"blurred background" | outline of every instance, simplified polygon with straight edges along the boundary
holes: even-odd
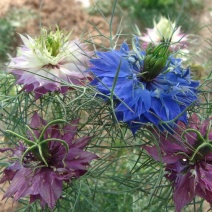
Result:
[[[39,34],[40,25],[50,27],[57,24],[62,28],[69,30],[73,30],[73,35],[78,37],[83,34],[91,34],[98,30],[104,35],[108,35],[108,26],[106,19],[111,16],[114,0],[101,0],[97,1],[93,0],[61,0],[59,4],[57,0],[0,0],[0,57],[4,62],[7,58],[7,53],[14,54],[16,49],[14,48],[19,45],[20,41],[19,37],[17,33],[25,33],[33,36]],[[116,8],[115,17],[113,24],[113,31],[115,33],[120,24],[120,20],[123,18],[121,26],[123,28],[122,33],[129,33],[129,28],[132,35],[135,29],[132,29],[136,24],[141,32],[145,32],[145,28],[153,28],[153,19],[158,20],[161,15],[168,17],[173,21],[177,20],[177,24],[182,26],[182,30],[186,33],[195,33],[205,37],[210,37],[210,30],[209,30],[212,18],[212,0],[125,0],[119,0]]]

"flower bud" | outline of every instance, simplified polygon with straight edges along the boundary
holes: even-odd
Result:
[[[144,59],[144,63],[143,70],[142,79],[147,81],[151,81],[160,74],[163,70],[166,64],[169,55],[169,51],[168,49],[169,47],[170,46],[163,43],[155,47],[152,47],[152,45],[149,46],[146,52],[146,56]]]

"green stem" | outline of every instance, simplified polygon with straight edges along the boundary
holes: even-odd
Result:
[[[178,115],[173,119],[168,121],[163,121],[162,119],[159,123],[159,125],[172,123],[177,121],[180,117],[181,116],[188,111],[188,107],[189,108],[195,104],[197,102],[195,101],[193,102],[187,107]],[[156,117],[158,118],[157,115]]]
[[[56,119],[58,120],[54,120],[50,122],[45,126],[40,135],[38,139],[39,141],[42,140],[43,137],[45,132],[46,132],[47,128],[52,125],[55,124],[61,123],[65,123],[67,121],[60,119]]]
[[[184,152],[178,152],[174,154],[177,155],[182,155],[186,157],[188,160],[189,156]]]
[[[35,144],[33,141],[29,140],[26,138],[12,131],[8,130],[5,131],[5,132],[13,135],[19,138],[20,139],[21,139],[26,142],[29,146],[31,146]]]
[[[190,160],[190,161],[194,161],[198,159],[202,159],[204,156],[210,152],[211,152],[212,148],[212,145],[208,143],[201,143],[203,144],[199,145],[193,154]],[[198,155],[202,157],[200,158],[198,158],[197,154],[200,154]],[[201,151],[202,150],[204,151]]]
[[[50,139],[46,139],[40,142],[39,144],[41,145],[48,142],[52,141],[56,141],[62,143],[65,148],[67,153],[69,152],[69,146],[68,145],[64,140],[55,138],[48,138]]]
[[[69,152],[69,147],[67,143],[63,140],[54,138],[49,138],[51,139],[46,139],[41,142],[40,141],[40,145],[44,144],[50,141],[56,141],[62,143],[66,150],[66,154],[64,156],[62,160],[62,162],[65,168],[65,165],[66,167],[65,161],[64,161],[66,157],[68,152]]]
[[[29,151],[33,152],[34,156],[39,160],[41,159],[39,154],[38,154],[34,151],[32,151],[38,147],[39,146],[35,145],[33,146],[32,146],[25,150],[25,151],[22,156],[21,161],[23,164],[23,160],[27,153],[31,152]]]
[[[114,3],[111,16],[109,27],[110,27],[109,32],[110,30],[110,43],[111,49],[113,47],[113,43],[112,34],[113,32],[112,31],[113,27],[112,29],[113,24],[113,20],[114,18],[115,12],[117,1],[118,0],[115,0]]]
[[[46,161],[42,151],[41,145],[38,145],[39,155],[40,153],[41,158],[47,167],[48,167],[48,163]]]
[[[184,131],[182,134],[182,138],[185,139],[185,134],[188,132],[194,132],[197,136],[198,141],[199,141],[202,143],[200,144],[205,143],[205,140],[202,136],[200,132],[194,129],[190,128],[185,130]]]
[[[209,135],[211,127],[211,123],[212,125],[211,121],[210,119],[207,129],[205,136],[205,138],[208,142],[209,138]]]
[[[35,142],[37,143],[38,142],[37,138],[34,133],[32,129],[27,125],[26,126],[27,128],[31,133],[33,137]]]

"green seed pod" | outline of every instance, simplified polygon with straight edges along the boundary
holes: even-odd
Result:
[[[152,67],[153,67],[157,60],[157,56],[155,56],[153,55],[148,63],[149,66]]]
[[[146,55],[147,55],[151,54],[154,50],[154,47],[152,43],[150,43],[147,47],[146,51]]]
[[[150,61],[152,57],[151,53],[150,55],[147,55],[144,59],[144,63],[148,64]]]
[[[159,75],[165,66],[166,64],[166,60],[163,59],[165,58],[161,58],[157,59],[157,60],[154,65],[152,69],[151,70],[150,74],[152,78],[154,78]]]
[[[142,79],[147,81],[151,81],[161,73],[165,66],[169,55],[169,49],[168,51],[169,45],[163,43],[159,45],[155,47],[154,48],[151,44],[147,49],[146,52],[146,56],[144,59],[144,64],[142,72]]]
[[[152,72],[152,73],[158,69],[162,70],[165,66],[166,64],[166,60],[163,59],[165,58],[161,58],[157,59],[153,67]]]

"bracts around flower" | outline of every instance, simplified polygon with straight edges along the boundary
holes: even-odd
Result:
[[[91,161],[98,158],[96,154],[83,150],[91,139],[90,137],[75,138],[77,131],[79,120],[73,120],[69,125],[62,120],[57,120],[47,123],[36,112],[32,118],[27,137],[17,134],[11,131],[6,132],[16,136],[20,139],[20,143],[14,148],[9,148],[1,149],[0,152],[4,152],[6,151],[10,152],[8,164],[10,164],[3,172],[3,176],[0,181],[1,184],[9,180],[11,183],[3,198],[13,197],[15,201],[28,196],[30,197],[30,203],[39,200],[43,209],[46,205],[53,209],[58,199],[61,198],[63,182],[71,183],[73,179],[76,179],[85,174]],[[65,126],[61,127],[61,122]]]
[[[195,113],[189,120],[189,125],[186,127],[183,123],[179,121],[175,134],[171,135],[162,134],[158,134],[159,146],[153,145],[155,146],[145,145],[142,146],[148,153],[151,156],[157,161],[164,163],[166,173],[165,176],[171,183],[173,187],[173,198],[176,209],[177,212],[180,212],[187,204],[191,202],[196,195],[204,199],[212,205],[212,181],[211,183],[212,175],[212,130],[211,128],[212,118],[201,121],[199,117]]]

